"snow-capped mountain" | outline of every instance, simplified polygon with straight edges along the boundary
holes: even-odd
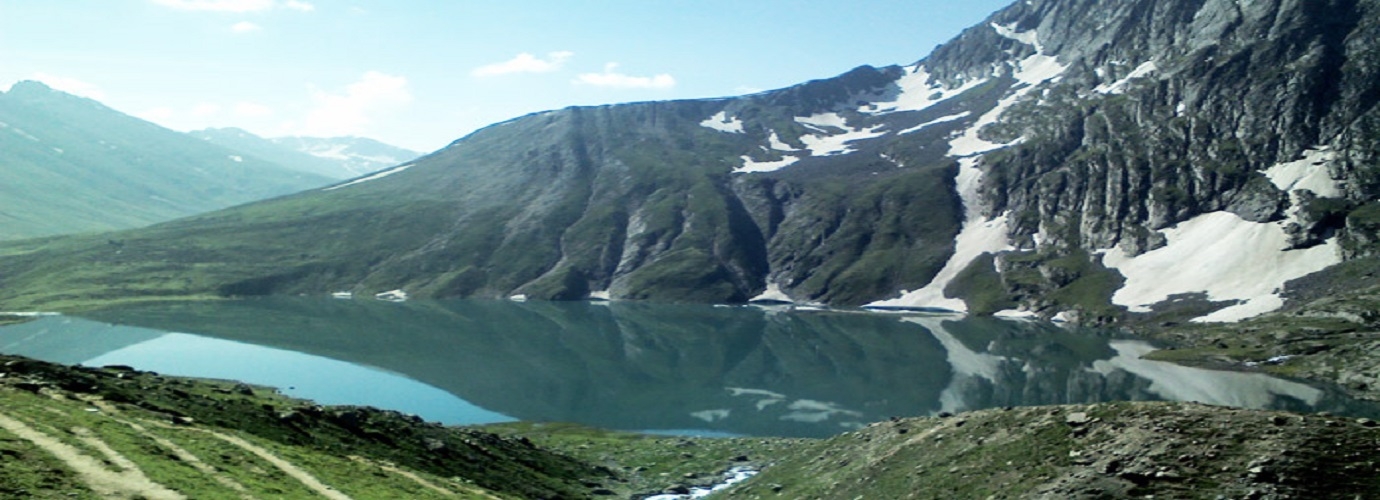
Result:
[[[330,161],[339,166],[340,170],[343,174],[339,178],[351,178],[361,176],[401,164],[421,156],[421,153],[390,145],[372,139],[357,137],[338,137],[326,138],[291,136],[270,139],[275,143],[318,158]]]
[[[191,135],[221,146],[236,150],[295,169],[340,180],[358,177],[401,164],[416,158],[420,153],[392,146],[370,139],[354,137],[324,138],[300,137],[281,137],[268,139],[238,128],[213,128],[190,132]]]
[[[1280,307],[1280,289],[1293,279],[1375,253],[1380,214],[1379,60],[1373,48],[1380,24],[1376,5],[1362,2],[1191,0],[1029,0],[1015,3],[908,67],[860,67],[834,78],[737,98],[566,108],[498,123],[384,174],[296,197],[181,221],[178,238],[216,238],[232,227],[236,245],[254,242],[252,255],[223,254],[221,267],[200,281],[227,295],[403,290],[414,296],[470,296],[572,299],[587,297],[742,302],[755,297],[880,307],[926,308],[1099,322],[1170,307],[1191,308],[1199,321],[1234,320]],[[177,245],[149,235],[149,246]]]

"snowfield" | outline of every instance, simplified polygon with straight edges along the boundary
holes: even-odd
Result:
[[[1166,300],[1172,295],[1197,292],[1205,293],[1211,301],[1238,301],[1242,302],[1193,320],[1197,322],[1234,322],[1278,309],[1284,303],[1278,292],[1285,282],[1323,269],[1341,262],[1336,239],[1308,249],[1286,251],[1287,237],[1280,223],[1254,223],[1228,212],[1216,212],[1202,215],[1161,231],[1168,240],[1167,246],[1133,257],[1129,256],[1118,246],[1104,252],[1103,264],[1120,272],[1127,280],[1112,298],[1114,304],[1128,307],[1132,312],[1149,312],[1151,305]]]
[[[700,123],[701,126],[722,132],[740,134],[744,133],[743,122],[736,117],[729,118],[725,111],[721,111]]]
[[[1132,80],[1145,77],[1157,71],[1158,67],[1156,61],[1148,61],[1140,65],[1124,78],[1117,81],[1100,85],[1093,90],[1098,93],[1114,95],[1123,93]]]
[[[383,178],[403,171],[413,166],[413,164],[405,164],[389,169],[339,185],[325,188],[321,191],[331,191]]]

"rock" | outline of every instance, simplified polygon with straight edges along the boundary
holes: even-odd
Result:
[[[1083,412],[1074,412],[1067,415],[1065,420],[1069,425],[1076,426],[1081,426],[1089,423],[1091,419],[1087,413]]]

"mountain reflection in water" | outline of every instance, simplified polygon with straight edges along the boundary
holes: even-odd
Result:
[[[85,314],[85,320],[52,318],[0,330],[0,351],[65,362],[121,362],[103,354],[148,341],[162,332],[176,332],[299,353],[378,369],[379,376],[403,376],[482,408],[443,416],[450,423],[482,423],[508,419],[575,422],[613,429],[751,435],[825,436],[893,416],[914,416],[1003,406],[1169,399],[1247,407],[1371,414],[1370,407],[1321,388],[1255,373],[1213,371],[1139,359],[1151,347],[1139,341],[1041,323],[972,318],[818,311],[786,311],[684,304],[480,301],[476,300],[396,303],[298,298],[149,305]],[[94,330],[111,325],[135,327],[124,344]],[[169,374],[239,378],[234,373],[198,374],[193,366]],[[224,354],[225,365],[254,354]],[[342,397],[368,387],[335,387]],[[420,405],[422,417],[441,420]]]

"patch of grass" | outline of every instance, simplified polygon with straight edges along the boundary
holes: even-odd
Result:
[[[1011,298],[1002,282],[1002,278],[995,268],[995,256],[989,253],[984,253],[973,261],[951,281],[944,291],[946,295],[963,299],[967,305],[971,314],[984,315],[1015,308],[1017,304]]]

